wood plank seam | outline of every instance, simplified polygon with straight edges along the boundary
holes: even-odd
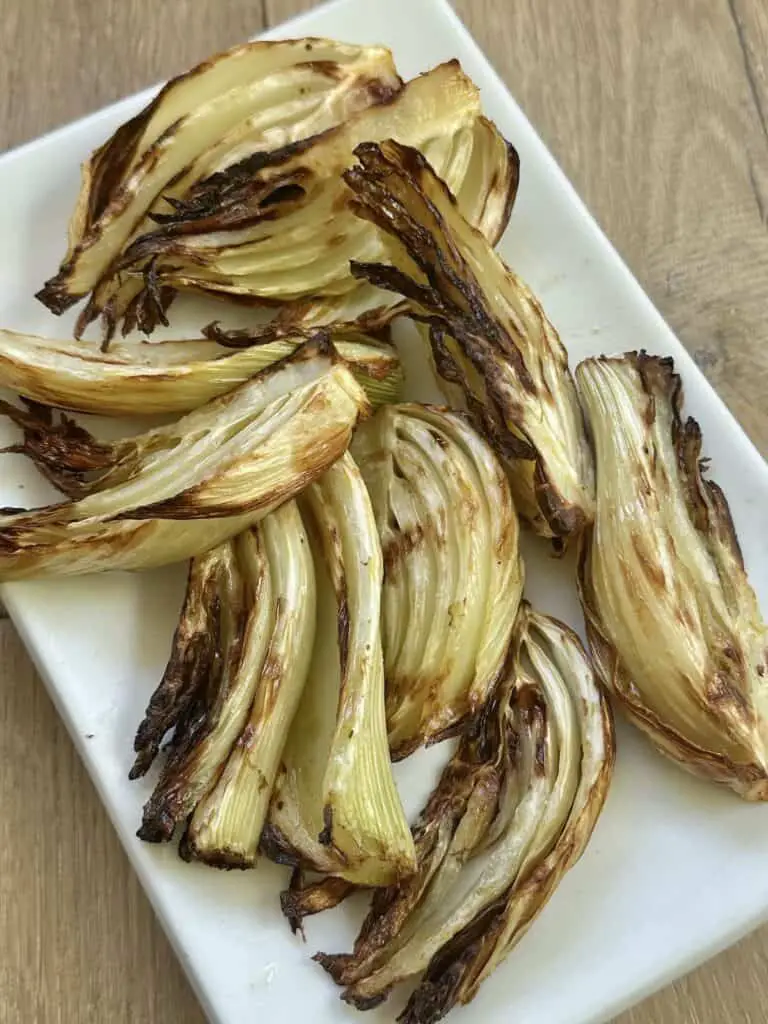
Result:
[[[768,145],[768,113],[765,108],[747,41],[745,27],[736,8],[736,0],[726,0],[728,8],[735,30],[741,52],[744,70],[750,94],[765,141]],[[748,162],[749,178],[762,224],[768,224],[765,201],[758,183],[753,162],[750,157]]]
[[[734,24],[742,55],[746,76],[754,103],[766,141],[768,141],[768,115],[765,111],[752,61],[746,39],[745,29],[735,5],[735,0],[727,0],[729,10]]]

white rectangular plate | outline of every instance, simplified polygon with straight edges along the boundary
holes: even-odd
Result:
[[[278,910],[277,893],[286,880],[284,871],[264,862],[253,872],[228,874],[180,862],[173,847],[144,846],[133,836],[152,782],[128,784],[132,735],[165,663],[183,589],[184,571],[177,567],[141,575],[123,574],[4,587],[4,599],[93,777],[123,843],[211,1019],[222,1024],[266,1019],[323,1023],[358,1020],[309,953],[349,949],[359,908],[346,908],[307,923],[308,944],[292,937]],[[747,806],[730,794],[697,781],[663,762],[637,735],[621,727],[617,774],[604,815],[583,859],[565,880],[525,941],[483,988],[471,1007],[454,1011],[452,1020],[488,1024],[584,1024],[609,1017],[732,942],[768,915],[768,808]],[[768,611],[768,552],[765,539],[768,469],[595,224],[535,132],[447,4],[437,0],[341,0],[271,32],[273,36],[319,35],[390,46],[405,78],[455,56],[482,89],[485,109],[521,152],[522,186],[502,250],[507,260],[534,288],[563,336],[574,364],[588,355],[642,348],[674,357],[685,382],[688,409],[701,423],[714,478],[724,487],[763,611]],[[54,320],[32,297],[63,254],[67,218],[77,192],[80,161],[118,125],[148,101],[145,92],[0,158],[0,238],[0,325],[65,338],[73,319]],[[537,542],[526,541],[529,595],[539,606],[581,625],[569,563],[556,563]],[[0,505],[34,504],[51,495],[22,459],[6,456],[0,481]],[[408,806],[418,806],[432,773],[422,760],[410,766],[404,782]],[[204,321],[193,304],[174,306],[173,335],[194,336]],[[432,388],[414,372],[409,386],[411,397],[430,397]],[[363,1018],[369,1024],[392,1019],[397,1000]],[[12,434],[3,425],[0,443]]]

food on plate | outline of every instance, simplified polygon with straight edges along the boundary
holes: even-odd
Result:
[[[117,442],[99,442],[65,418],[60,425],[5,403],[2,410],[25,429],[24,443],[16,447],[30,455],[71,499],[39,509],[13,511],[0,515],[0,580],[158,566],[194,556],[238,533],[296,495],[346,451],[357,420],[369,410],[367,399],[347,367],[337,359],[326,339],[318,338],[229,392],[168,425]]]
[[[314,570],[305,531],[295,502],[288,502],[254,527],[192,562],[185,601],[169,664],[136,736],[137,761],[132,776],[144,774],[170,726],[175,730],[161,777],[144,811],[139,837],[151,841],[170,841],[178,823],[188,820],[181,846],[182,856],[225,867],[253,867],[281,753],[305,682],[315,630]]]
[[[455,733],[463,721],[485,703],[503,669],[523,586],[523,565],[518,553],[518,523],[506,476],[495,455],[462,414],[423,405],[387,405],[356,433],[352,448],[371,497],[384,556],[382,617],[388,733],[393,757],[402,758],[421,745]]]
[[[167,323],[167,306],[180,288],[250,301],[277,303],[343,295],[357,287],[349,267],[350,259],[376,259],[382,255],[377,232],[347,209],[347,191],[339,173],[353,161],[353,149],[360,141],[395,136],[423,149],[439,174],[443,175],[468,215],[489,238],[497,238],[506,222],[517,185],[517,156],[490,122],[480,116],[479,92],[454,61],[416,78],[384,102],[363,109],[338,126],[294,147],[285,147],[235,165],[197,185],[153,231],[141,234],[126,248],[115,265],[118,273],[141,280],[142,325],[147,332],[157,323]],[[95,315],[94,298],[88,315]]]
[[[0,329],[0,385],[10,388],[27,399],[67,410],[111,416],[135,416],[189,412],[243,384],[261,370],[293,353],[317,331],[283,328],[276,325],[252,331],[223,332],[212,325],[206,331],[207,339],[168,341],[151,344],[115,344],[105,353],[92,343],[62,341]],[[336,352],[347,364],[374,406],[398,399],[402,385],[402,371],[396,350],[385,338],[365,337],[354,325],[334,325],[330,333]]]
[[[510,468],[510,481],[518,512],[538,533],[564,543],[591,521],[594,513],[594,486],[592,458],[567,356],[556,331],[528,287],[509,270],[480,232],[465,219],[452,194],[420,153],[390,140],[379,145],[365,142],[355,150],[359,163],[343,175],[354,196],[353,208],[360,217],[377,224],[386,240],[390,264],[355,262],[352,269],[356,276],[408,298],[414,315],[428,324],[434,367],[449,400],[465,406]]]
[[[381,47],[363,47],[320,39],[252,42],[224,53],[171,80],[141,113],[124,124],[84,164],[81,191],[70,222],[68,251],[57,274],[44,287],[38,297],[55,313],[60,313],[90,292],[92,300],[81,320],[80,329],[104,311],[110,330],[131,306],[141,302],[142,283],[129,282],[119,273],[118,258],[131,240],[155,229],[188,195],[197,182],[228,173],[232,166],[258,167],[266,154],[286,153],[306,139],[333,127],[369,104],[385,102],[402,88],[389,51]]]
[[[365,885],[387,885],[412,873],[416,866],[413,841],[392,775],[386,728],[380,616],[383,558],[372,507],[361,473],[348,453],[306,491],[300,502],[315,558],[318,616],[315,643],[307,683],[286,745],[262,845],[271,858]]]
[[[577,368],[578,384],[596,449],[597,507],[594,528],[585,533],[579,557],[580,590],[595,667],[629,716],[662,752],[696,774],[727,784],[748,800],[768,800],[768,630],[747,577],[726,498],[716,483],[706,479],[700,428],[693,418],[682,419],[683,391],[671,359],[632,352],[619,357],[588,359]]]
[[[577,636],[558,621],[522,606],[507,671],[492,699],[473,719],[413,830],[419,864],[414,875],[398,884],[376,891],[352,954],[315,957],[344,989],[343,999],[363,1010],[382,1003],[396,983],[417,975],[422,975],[399,1020],[411,1024],[438,1021],[456,1004],[470,1002],[482,982],[515,946],[547,902],[565,873],[581,856],[602,809],[612,775],[614,743],[611,712]]]
[[[147,775],[168,739],[137,835],[158,844],[180,834],[179,855],[217,867],[253,869],[260,854],[292,870],[280,904],[292,927],[364,889],[374,892],[352,953],[316,957],[359,1010],[377,1006],[402,981],[418,978],[400,1022],[432,1024],[473,995],[522,938],[586,847],[606,799],[616,753],[606,686],[661,750],[698,774],[726,783],[749,800],[768,800],[768,631],[749,585],[725,497],[705,476],[699,427],[681,418],[682,388],[671,361],[636,353],[585,360],[572,378],[565,349],[537,299],[494,251],[509,220],[520,178],[517,152],[482,113],[479,90],[454,59],[403,84],[387,49],[305,38],[237,47],[174,79],[87,160],[61,268],[37,296],[56,314],[87,298],[73,333],[101,319],[102,347],[0,330],[0,382],[24,400],[0,405],[22,436],[4,451],[26,454],[65,497],[41,509],[0,509],[0,580],[153,567],[190,559],[186,590],[167,663],[135,736],[132,780]],[[595,668],[572,630],[524,602],[518,516],[558,551],[577,541],[579,588]],[[117,329],[148,334],[177,315],[174,297],[184,289],[220,299],[241,312],[238,328],[209,322],[198,339],[109,345]],[[397,318],[411,319],[451,408],[400,401],[404,372],[391,335]],[[442,774],[412,829],[405,813],[391,763],[450,736]],[[67,413],[178,417],[132,437],[100,441]]]

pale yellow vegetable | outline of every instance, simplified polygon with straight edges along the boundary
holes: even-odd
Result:
[[[118,442],[98,442],[66,420],[61,428],[7,405],[4,410],[25,427],[25,442],[20,448],[34,457],[52,480],[73,495],[71,500],[39,509],[0,516],[0,580],[119,569],[137,569],[179,561],[202,552],[245,529],[300,492],[347,450],[356,421],[370,410],[362,390],[328,345],[318,342],[303,346],[291,357],[266,369],[238,388],[186,415],[176,422]]]
[[[118,265],[123,274],[141,276],[145,287],[140,325],[144,331],[165,320],[165,310],[176,289],[191,289],[260,301],[289,302],[340,297],[357,287],[349,271],[349,260],[379,258],[383,252],[376,232],[350,212],[341,173],[352,162],[354,147],[363,140],[396,137],[420,148],[457,193],[462,207],[489,239],[495,240],[504,228],[518,182],[518,158],[491,123],[480,116],[479,92],[453,61],[413,80],[389,101],[366,108],[332,130],[288,154],[280,151],[244,175],[236,167],[199,185],[186,205],[180,205],[174,219],[130,245]]]
[[[166,341],[154,344],[117,344],[106,353],[86,342],[68,342],[0,330],[0,384],[31,400],[69,410],[109,416],[137,416],[188,412],[235,388],[266,367],[294,353],[311,336],[308,331],[271,328],[255,333],[238,332],[237,347],[223,348],[213,340]],[[374,405],[398,399],[402,383],[402,372],[396,350],[384,340],[346,340],[356,330],[340,327],[331,332],[337,353],[345,360]],[[229,336],[221,332],[217,337],[226,342]]]
[[[383,562],[374,516],[364,482],[352,458],[347,454],[310,487],[300,501],[313,549],[316,569],[318,617],[315,646],[302,701],[293,723],[262,843],[270,857],[318,869],[364,885],[387,885],[411,873],[416,867],[414,845],[393,779],[386,734],[383,660],[380,629],[380,606]]]
[[[592,520],[595,508],[592,457],[565,350],[556,331],[531,291],[500,259],[483,233],[465,218],[451,181],[432,168],[417,151],[389,140],[380,145],[365,143],[355,151],[360,163],[344,175],[355,197],[353,207],[360,217],[377,225],[386,241],[390,265],[361,262],[352,266],[355,276],[408,298],[413,314],[428,323],[431,353],[438,378],[452,402],[468,409],[484,434],[509,465],[510,482],[518,512],[539,534],[556,539],[560,547]]]
[[[581,856],[603,807],[612,773],[615,752],[610,710],[577,636],[561,623],[522,606],[508,672],[495,697],[464,736],[414,830],[419,862],[417,872],[397,887],[376,894],[352,954],[316,957],[345,990],[342,998],[363,1010],[382,1002],[396,983],[424,972],[400,1019],[407,1024],[434,1024],[456,1004],[470,1002],[482,982],[519,941],[546,904],[562,878]]]
[[[200,178],[227,171],[233,162],[243,167],[251,160],[257,167],[262,155],[285,149],[346,119],[354,111],[394,95],[401,85],[388,50],[380,47],[357,47],[320,38],[249,43],[217,56],[169,82],[143,111],[120,127],[84,166],[82,189],[70,224],[68,253],[57,275],[46,284],[39,297],[57,314],[98,286],[97,293],[80,326],[115,302],[123,315],[127,301],[119,295],[123,282],[113,278],[114,261],[131,238],[155,226],[144,219],[147,213],[166,216]],[[114,327],[114,309],[107,317]]]
[[[461,414],[426,406],[413,404],[386,407],[358,430],[352,447],[371,496],[384,555],[383,630],[389,740],[394,757],[453,732],[486,701],[502,673],[523,587],[523,567],[518,551],[518,522],[506,477],[493,452]]]
[[[282,751],[304,687],[314,640],[316,613],[314,571],[308,540],[295,502],[290,502],[268,516],[251,533],[258,538],[265,564],[263,585],[251,595],[251,618],[246,625],[246,643],[259,643],[259,659],[248,717],[213,786],[195,808],[186,831],[182,851],[185,856],[228,867],[253,867]],[[257,563],[252,541],[246,556],[252,565]]]
[[[686,768],[702,776],[726,784],[748,800],[768,800],[768,630],[747,577],[726,498],[718,486],[706,478],[701,456],[701,431],[694,419],[682,420],[682,386],[671,360],[630,352],[621,357],[589,359],[577,368],[577,379],[595,445],[598,489],[595,527],[584,535],[579,562],[581,598],[596,667],[627,713],[661,751]]]

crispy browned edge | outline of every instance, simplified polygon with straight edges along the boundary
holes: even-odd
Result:
[[[281,911],[287,920],[293,933],[303,932],[303,921],[305,917],[314,915],[335,907],[359,889],[357,885],[337,876],[327,876],[314,881],[306,881],[302,870],[299,866],[292,873],[289,887],[280,894]]]
[[[136,779],[147,773],[158,753],[163,737],[184,717],[192,703],[204,696],[210,677],[217,672],[217,660],[222,657],[217,645],[220,595],[215,565],[210,557],[198,558],[190,561],[184,600],[172,643],[170,656],[162,677],[147,706],[144,717],[138,728],[134,741],[135,760],[129,774],[129,779]]]
[[[511,368],[520,387],[532,394],[537,390],[516,344],[488,310],[480,284],[462,256],[442,215],[425,193],[420,181],[428,178],[454,207],[457,201],[418,151],[390,140],[383,144],[363,143],[354,150],[359,163],[344,173],[345,181],[353,193],[352,210],[398,240],[426,278],[427,284],[420,284],[393,266],[352,261],[352,275],[404,296],[418,308],[411,310],[411,316],[429,325],[432,353],[437,373],[447,381],[461,386],[474,422],[503,459],[533,461],[535,495],[552,534],[562,542],[578,534],[588,522],[585,510],[565,501],[545,472],[541,456],[525,437],[519,412],[499,386],[498,360],[503,359]],[[486,398],[482,403],[464,386],[465,376],[446,345],[447,336],[453,337],[482,380]],[[385,180],[391,176],[427,214],[424,221],[418,219],[397,197]],[[469,312],[465,313],[450,300],[451,290],[461,294]],[[430,219],[446,244],[442,249],[428,223]],[[511,430],[507,423],[514,424],[518,432]]]
[[[188,786],[199,761],[199,745],[215,728],[226,699],[225,685],[227,676],[224,670],[225,663],[236,663],[241,654],[247,613],[245,602],[236,611],[236,625],[231,644],[225,649],[221,626],[222,610],[221,580],[217,579],[213,586],[217,592],[208,594],[210,601],[206,626],[208,638],[199,663],[183,662],[183,651],[179,652],[179,667],[194,670],[169,696],[182,706],[179,714],[172,706],[170,712],[175,719],[175,730],[167,749],[167,758],[155,789],[143,809],[142,823],[136,835],[142,840],[155,843],[170,841],[178,824],[185,820],[195,807]],[[160,686],[176,684],[172,654],[171,662]],[[151,743],[155,740],[163,721],[159,719],[151,721]]]
[[[0,452],[22,454],[32,459],[41,474],[59,490],[70,498],[80,497],[91,489],[93,481],[113,467],[115,460],[115,446],[97,441],[88,431],[62,412],[56,417],[51,407],[25,399],[25,409],[0,400],[0,415],[6,416],[23,431],[23,441],[5,447]]]
[[[215,342],[225,348],[238,350],[246,348],[264,346],[284,340],[296,341],[309,340],[320,329],[328,330],[332,340],[343,340],[364,335],[376,343],[379,354],[385,349],[391,353],[393,365],[398,358],[397,351],[392,341],[391,326],[394,319],[403,314],[404,310],[401,304],[373,308],[348,321],[334,321],[322,327],[306,326],[302,323],[303,316],[311,307],[311,303],[303,302],[283,305],[274,319],[261,326],[235,329],[224,329],[217,320],[204,326],[201,333],[207,339]],[[352,369],[360,368],[372,379],[385,379],[391,371],[379,359],[368,363],[362,360],[349,364]]]

